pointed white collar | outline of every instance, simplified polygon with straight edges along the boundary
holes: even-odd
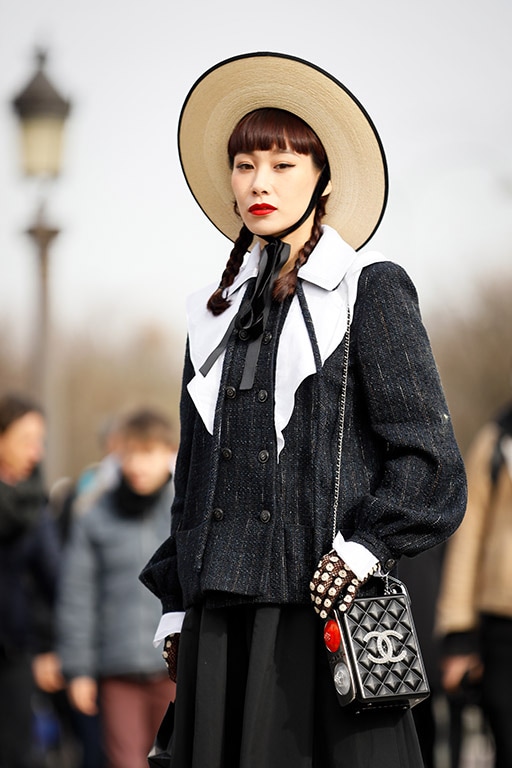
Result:
[[[341,342],[345,333],[348,307],[352,318],[359,276],[364,266],[385,259],[379,252],[358,254],[330,227],[324,225],[322,236],[307,262],[298,272],[311,316],[323,364]],[[256,244],[227,293],[232,303],[225,312],[215,317],[206,308],[207,299],[217,286],[211,285],[191,295],[187,302],[188,330],[191,359],[196,374],[187,387],[207,430],[213,435],[215,409],[221,378],[224,352],[216,361],[205,377],[198,371],[211,352],[219,343],[239,308],[244,293],[241,289],[249,279],[256,276],[260,255],[260,245]],[[277,351],[274,414],[278,455],[284,446],[283,431],[292,414],[295,394],[302,381],[316,371],[312,347],[297,296],[295,295],[284,323]]]

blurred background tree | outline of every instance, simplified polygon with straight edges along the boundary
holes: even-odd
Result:
[[[448,401],[458,441],[463,454],[479,427],[506,402],[512,399],[512,273],[508,275],[493,276],[481,284],[466,304],[457,308],[441,308],[434,317],[425,318]]]
[[[16,351],[14,344],[12,342],[12,334],[8,323],[0,317],[0,391],[25,389],[28,378],[28,361]]]
[[[60,372],[58,399],[63,405],[58,427],[62,446],[67,450],[59,453],[65,474],[75,477],[77,472],[85,465],[98,457],[99,445],[99,431],[106,421],[133,408],[151,406],[163,410],[171,419],[175,427],[176,445],[179,438],[179,398],[181,381],[182,343],[156,327],[146,327],[136,336],[122,344],[101,342],[85,335],[72,341],[64,339],[60,345]]]

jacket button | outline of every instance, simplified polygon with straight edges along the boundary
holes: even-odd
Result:
[[[259,462],[264,463],[268,462],[269,457],[269,453],[267,450],[263,449],[258,454],[258,458]]]
[[[269,522],[271,518],[271,514],[269,510],[262,510],[259,515],[260,519],[261,522],[265,523]]]
[[[268,331],[264,333],[263,338],[262,340],[263,344],[269,344],[272,339],[272,333]]]
[[[216,521],[220,521],[224,518],[224,514],[223,510],[219,508],[215,508],[213,511],[213,516]]]
[[[221,454],[223,458],[227,460],[231,459],[232,455],[232,450],[227,447],[225,447],[221,449]]]
[[[262,389],[258,391],[257,397],[258,401],[263,403],[264,402],[268,399],[268,393],[266,390]]]
[[[225,391],[226,397],[230,399],[234,399],[236,396],[236,391],[235,387],[231,386],[227,386]]]
[[[244,329],[243,329],[239,331],[239,338],[245,341],[246,340],[250,337],[249,336],[248,332]]]
[[[385,571],[389,571],[393,569],[396,564],[396,560],[392,559],[389,559],[385,562],[384,567]]]

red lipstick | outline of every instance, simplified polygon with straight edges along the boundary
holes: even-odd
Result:
[[[266,215],[276,210],[276,208],[268,204],[255,204],[250,206],[248,210],[251,214],[259,216]]]

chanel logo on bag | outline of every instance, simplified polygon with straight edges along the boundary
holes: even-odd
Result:
[[[394,644],[392,638],[396,638],[403,641],[403,636],[398,632],[388,629],[388,630],[368,632],[363,639],[367,645],[371,639],[376,638],[376,644],[379,655],[378,658],[368,651],[368,657],[370,661],[376,664],[398,663],[406,657],[407,653],[404,648],[398,655],[394,656]]]

